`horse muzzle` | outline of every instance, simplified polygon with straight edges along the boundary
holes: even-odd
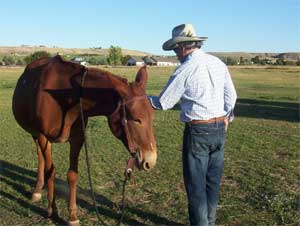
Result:
[[[144,151],[138,150],[135,155],[136,165],[138,169],[147,171],[154,167],[156,163],[157,157],[157,151],[156,149],[154,150],[150,150]]]

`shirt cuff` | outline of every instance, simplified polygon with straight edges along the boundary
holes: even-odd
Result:
[[[162,110],[162,107],[159,100],[159,97],[155,96],[148,96],[148,100],[149,100],[153,108],[157,110]]]
[[[229,122],[232,122],[233,121],[235,116],[234,117],[234,112],[235,111],[231,110],[226,114],[226,118],[228,118]]]

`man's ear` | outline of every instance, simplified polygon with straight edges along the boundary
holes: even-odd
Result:
[[[144,91],[145,91],[148,77],[147,68],[148,67],[144,66],[142,67],[141,67],[137,73],[135,80],[135,85],[142,89]]]

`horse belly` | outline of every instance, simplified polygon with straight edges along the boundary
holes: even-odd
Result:
[[[37,87],[30,87],[30,86],[26,84],[26,80],[25,80],[22,75],[18,82],[14,92],[13,99],[12,108],[14,116],[19,125],[25,130],[35,136],[38,132],[34,123],[36,103],[36,99]]]

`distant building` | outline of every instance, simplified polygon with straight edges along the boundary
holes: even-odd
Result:
[[[71,61],[78,64],[85,66],[89,65],[88,64],[87,61],[86,62],[83,58],[79,57],[74,57],[76,58],[72,58]]]
[[[126,65],[129,66],[140,66],[144,65],[157,66],[176,66],[180,65],[179,61],[174,57],[170,57],[154,56],[146,56],[142,57],[134,56],[135,57],[130,57],[127,61]]]
[[[160,66],[179,66],[180,64],[180,62],[174,57],[168,57],[158,56],[154,56],[156,57],[152,57],[156,63],[155,65]]]
[[[130,57],[127,61],[126,65],[129,66],[141,66],[145,65],[144,58],[145,57],[141,57],[135,56],[134,57]]]

